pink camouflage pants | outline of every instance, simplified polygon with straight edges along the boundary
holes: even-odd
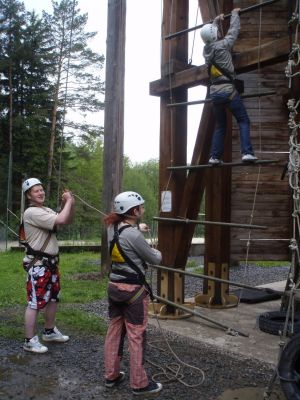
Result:
[[[115,379],[119,376],[120,368],[120,363],[122,358],[125,335],[127,334],[128,344],[130,356],[130,385],[132,389],[137,389],[146,387],[149,382],[144,366],[144,352],[146,340],[146,331],[148,320],[148,311],[149,297],[146,291],[130,304],[127,303],[135,294],[139,290],[141,286],[137,285],[110,282],[108,289],[109,311],[110,320],[105,342],[104,352],[105,360],[105,378],[111,380]]]

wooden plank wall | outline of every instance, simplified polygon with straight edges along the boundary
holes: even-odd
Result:
[[[288,154],[271,154],[277,152],[289,151],[288,111],[286,105],[286,101],[288,97],[288,81],[285,76],[284,70],[287,63],[283,63],[262,67],[258,63],[258,68],[255,72],[243,74],[238,77],[244,80],[245,88],[245,93],[250,93],[275,89],[277,93],[275,96],[244,100],[251,122],[251,136],[256,155],[261,159],[275,159],[280,160],[278,164],[259,167],[244,167],[232,169],[232,195],[231,218],[232,222],[257,224],[268,226],[267,230],[248,231],[239,229],[231,229],[231,264],[246,259],[248,238],[264,240],[249,241],[248,260],[288,260],[290,256],[287,241],[270,241],[270,239],[289,239],[291,235],[292,194],[288,182],[288,176],[282,181],[281,176],[285,165],[288,159]],[[283,0],[262,9],[261,39],[259,41],[260,19],[260,11],[255,11],[241,15],[241,31],[234,52],[240,52],[244,49],[288,35],[288,0]],[[233,133],[233,160],[240,160],[239,132],[234,122]],[[257,1],[242,0],[235,2],[235,6],[243,8],[257,3]]]

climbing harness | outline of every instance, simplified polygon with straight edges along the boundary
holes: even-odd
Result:
[[[136,272],[137,276],[136,278],[134,275],[124,271],[118,271],[118,275],[124,276],[126,282],[132,281],[131,283],[137,280],[136,284],[137,283],[145,287],[146,290],[149,294],[151,300],[154,300],[152,289],[148,282],[146,280],[145,276],[137,265],[131,260],[129,256],[125,253],[120,244],[119,237],[122,232],[126,229],[133,227],[130,225],[125,225],[118,229],[117,223],[114,226],[114,234],[113,239],[110,244],[110,247],[109,251],[111,256],[112,264],[112,272],[113,270],[113,262],[120,263],[126,263]],[[145,263],[143,265],[146,270],[147,266]]]
[[[28,272],[29,270],[36,261],[41,260],[51,269],[55,268],[58,263],[59,259],[59,255],[51,255],[44,252],[51,238],[52,234],[56,232],[56,230],[49,230],[46,238],[43,244],[39,250],[34,250],[29,244],[26,238],[23,219],[19,227],[19,232],[18,236],[20,245],[24,246],[26,249],[26,256],[34,256],[29,262],[23,263],[24,269]]]
[[[227,70],[219,65],[215,60],[215,56],[213,54],[212,59],[208,64],[207,67],[208,75],[210,79],[210,86],[212,85],[231,84],[234,86],[235,90],[231,96],[231,99],[236,94],[236,90],[241,95],[244,91],[244,84],[242,80],[240,79],[232,78]],[[223,77],[222,76],[227,79],[219,79],[216,81],[214,80],[217,78]]]

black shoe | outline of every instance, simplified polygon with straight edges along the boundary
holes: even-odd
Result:
[[[160,392],[162,389],[162,385],[161,383],[151,382],[146,387],[139,389],[132,389],[133,395],[135,395],[154,394]]]
[[[105,382],[105,386],[109,388],[111,388],[115,386],[116,385],[120,384],[125,378],[125,372],[121,371],[120,370],[119,376],[113,380],[110,380],[106,379]]]

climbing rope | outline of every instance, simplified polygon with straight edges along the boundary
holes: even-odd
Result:
[[[161,364],[155,363],[149,359],[145,359],[149,364],[161,370],[161,372],[152,375],[152,379],[163,383],[177,381],[187,387],[194,388],[199,386],[204,383],[205,377],[204,371],[200,368],[189,364],[184,362],[180,358],[173,350],[159,321],[158,314],[154,313],[158,328],[162,336],[163,342],[165,343],[170,353],[175,359],[178,362],[176,363],[167,364],[164,368]],[[191,370],[195,371],[196,374],[200,376],[199,381],[195,384],[189,384],[184,380],[185,376],[184,372],[184,368],[187,368]],[[153,248],[157,248],[157,244],[152,235],[148,230],[148,235],[150,244]],[[149,346],[161,350],[163,353],[167,350],[160,348],[153,344],[162,341],[161,339],[157,341],[149,342]],[[153,283],[154,277],[153,270],[151,267],[150,276],[150,284],[152,288]],[[155,304],[152,300],[153,309],[155,309]]]
[[[260,76],[261,78],[261,43],[262,21],[262,7],[259,10],[259,20],[258,43],[258,60],[257,69],[259,78],[258,81],[258,93],[260,93],[261,89]],[[256,181],[255,189],[254,193],[252,206],[249,223],[251,225],[253,222],[254,216],[259,185],[260,181],[261,171],[261,166],[259,166]],[[248,271],[249,263],[248,265],[251,240],[251,236],[252,232],[250,229],[248,233],[248,238],[246,246],[246,258],[245,262],[246,266],[245,272]],[[262,147],[261,140],[261,99],[259,95],[258,104],[258,112],[259,128],[260,152]]]
[[[3,221],[0,219],[0,223],[5,227],[12,233],[17,237],[19,237],[19,235],[11,228]]]
[[[194,31],[193,36],[193,38],[191,50],[191,53],[188,64],[190,65],[192,64],[194,48],[196,36],[196,31]],[[197,25],[199,12],[199,3],[197,7],[196,17],[195,26]]]
[[[170,352],[177,361],[179,363],[174,363],[170,364],[165,367],[159,364],[155,363],[149,359],[145,360],[150,364],[161,370],[161,372],[154,374],[152,377],[153,380],[158,380],[163,381],[162,376],[166,377],[165,378],[165,382],[175,381],[174,380],[178,381],[182,384],[189,387],[194,387],[198,386],[203,383],[205,378],[204,373],[201,369],[190,365],[182,361],[176,354],[171,347],[161,326],[158,317],[156,313],[155,315],[159,330]],[[182,369],[183,367],[187,367],[197,371],[201,374],[200,382],[195,385],[190,385],[184,381],[184,375]],[[168,55],[169,59],[169,69],[168,73],[169,81],[169,93],[170,103],[173,103],[172,82],[172,76],[170,68],[171,66],[171,42],[169,45],[169,51]],[[170,172],[166,186],[165,186],[161,200],[160,212],[161,212],[166,198],[172,176],[173,172],[171,170]],[[170,108],[170,129],[173,133],[173,111],[171,106]],[[153,248],[156,248],[156,243],[153,237],[150,232],[148,232],[150,244],[151,244]],[[173,7],[173,0],[172,0],[171,4],[171,8],[169,24],[169,30],[171,30],[172,23]],[[171,136],[170,151],[173,158],[174,150],[173,136]],[[151,287],[153,283],[153,271],[151,268]],[[172,157],[171,162],[172,166],[174,161]],[[150,346],[155,346],[151,343],[149,343]],[[154,301],[153,306],[154,308]]]
[[[191,388],[195,388],[203,384],[205,379],[205,375],[203,370],[197,367],[191,365],[181,360],[171,347],[165,333],[162,328],[158,318],[156,314],[156,320],[158,324],[159,329],[163,337],[164,342],[171,354],[178,362],[169,364],[165,367],[148,359],[145,360],[150,364],[161,370],[161,372],[152,375],[153,381],[159,381],[163,383],[175,381],[179,382],[185,386]],[[199,381],[195,384],[189,384],[184,380],[185,376],[183,369],[187,368],[196,372],[200,376]],[[167,350],[165,350],[154,345],[155,342],[150,342],[148,346],[158,349],[163,352]],[[155,341],[160,343],[162,341]]]
[[[291,239],[289,247],[292,253],[291,278],[295,284],[295,272],[297,264],[300,265],[299,254],[299,246],[297,238],[299,237],[300,229],[299,219],[300,209],[300,187],[299,183],[300,161],[300,144],[298,141],[298,137],[300,124],[297,120],[298,112],[300,103],[300,99],[290,98],[287,103],[287,107],[289,112],[288,125],[290,134],[289,143],[289,157],[287,170],[289,181],[289,185],[293,192],[293,211],[292,215],[293,221],[293,236]],[[288,84],[289,88],[292,88],[292,78],[300,74],[297,72],[293,72],[300,63],[300,46],[298,42],[299,18],[299,0],[297,0],[296,7],[289,24],[296,23],[295,32],[295,40],[291,47],[286,68],[285,69],[285,74],[288,80]]]
[[[91,209],[95,210],[96,211],[103,216],[104,216],[108,215],[106,214],[100,210],[95,207],[91,205],[79,196],[76,194],[72,192],[72,195],[82,202],[85,205]]]

